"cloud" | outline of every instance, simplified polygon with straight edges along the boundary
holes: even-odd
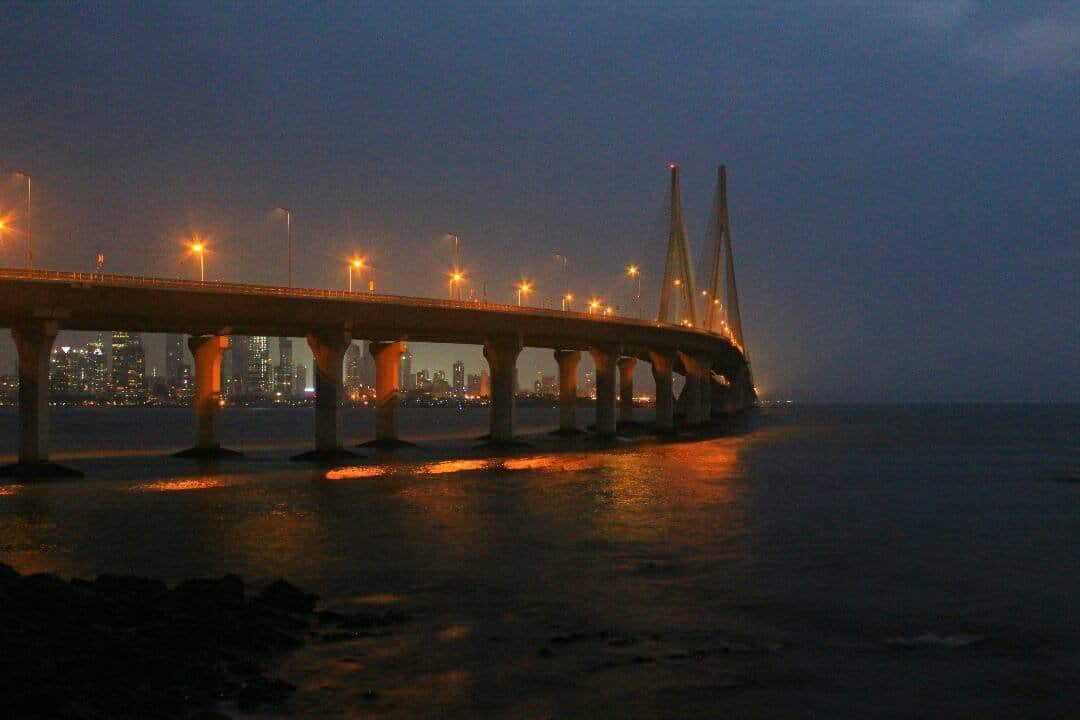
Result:
[[[1007,79],[1023,75],[1064,73],[1080,71],[1080,4],[1072,3],[1044,6],[1039,10],[1031,10],[1019,4],[997,12],[989,5],[976,4],[970,0],[922,0],[894,6],[889,14],[903,18],[954,48],[958,59],[974,62],[994,76]]]
[[[1080,72],[1080,11],[1068,11],[1049,16],[1028,20],[1014,26],[977,39],[972,43],[970,51],[973,56],[989,65],[992,70],[1000,76],[1009,77],[1032,73]]]

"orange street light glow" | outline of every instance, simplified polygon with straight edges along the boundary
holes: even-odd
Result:
[[[637,265],[633,265],[628,266],[627,270],[627,274],[632,277],[637,276],[640,271]]]

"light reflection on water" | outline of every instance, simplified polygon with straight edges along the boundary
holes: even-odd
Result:
[[[135,485],[130,489],[135,492],[179,492],[226,487],[230,483],[226,477],[216,476],[204,476],[204,477],[161,480]]]
[[[915,672],[939,699],[962,685],[992,702],[1016,684],[1068,676],[1055,648],[1071,658],[1079,623],[1065,623],[1080,591],[1071,544],[1076,531],[1075,485],[1030,480],[1075,474],[1065,420],[994,410],[959,422],[955,413],[817,410],[808,421],[793,413],[747,434],[696,442],[625,444],[613,449],[555,452],[538,443],[536,452],[482,459],[472,450],[392,457],[329,472],[275,458],[247,458],[212,470],[167,457],[152,465],[130,457],[88,468],[87,479],[36,485],[0,485],[0,560],[20,569],[84,576],[105,572],[134,572],[168,579],[236,572],[255,587],[280,575],[322,596],[325,607],[377,614],[393,609],[415,618],[369,637],[337,643],[316,640],[284,660],[283,674],[302,689],[293,708],[299,716],[480,717],[589,716],[602,697],[611,716],[716,717],[717,701],[733,715],[803,716],[809,706],[821,717],[876,714],[877,705],[857,705],[858,689],[872,686],[900,715],[958,716],[911,706],[910,679]],[[933,678],[924,672],[925,653],[899,652],[886,638],[977,634],[990,639],[955,656],[936,648]],[[1030,670],[1001,659],[1025,657],[1024,636],[1056,638]],[[266,431],[297,445],[309,429],[293,419]],[[279,415],[253,414],[252,436]]]

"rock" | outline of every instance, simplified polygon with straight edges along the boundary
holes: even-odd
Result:
[[[242,605],[244,601],[244,583],[240,577],[230,574],[219,579],[205,578],[199,578],[182,581],[171,591],[175,598],[195,603],[199,605],[230,605],[235,606]]]
[[[283,703],[296,688],[292,685],[279,679],[269,679],[260,677],[252,680],[241,690],[237,699],[238,705],[241,712],[253,712],[263,705],[277,706]]]
[[[305,593],[286,581],[279,579],[267,586],[259,595],[259,600],[269,606],[283,611],[301,614],[312,613],[319,597],[315,594]]]
[[[47,574],[23,576],[4,565],[0,568],[0,717],[100,720],[111,718],[189,718],[218,719],[225,716],[213,709],[220,701],[234,699],[247,708],[280,704],[293,689],[287,683],[263,677],[261,661],[279,648],[294,647],[299,641],[293,632],[309,628],[302,615],[289,614],[259,600],[246,600],[243,580],[237,576],[183,581],[170,591],[161,581],[131,576],[103,575],[93,581],[74,579],[68,582]],[[288,585],[309,605],[312,597]]]

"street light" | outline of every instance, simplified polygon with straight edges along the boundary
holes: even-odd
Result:
[[[279,206],[276,210],[285,216],[287,227],[287,257],[288,287],[292,287],[293,283],[292,274],[292,243],[291,220],[291,210]]]
[[[23,171],[16,171],[15,175],[26,178],[26,239],[27,269],[33,268],[32,242],[31,187],[31,176],[27,173]]]
[[[636,264],[632,264],[627,267],[627,275],[636,280],[636,289],[634,299],[635,303],[638,307],[639,313],[639,320],[643,315],[641,304],[641,274],[640,269]]]
[[[449,274],[448,291],[449,300],[454,300],[454,292],[455,286],[460,285],[464,279],[464,272],[456,269]],[[459,286],[457,295],[458,295],[457,299],[461,301],[461,291]]]
[[[353,291],[353,270],[355,269],[359,271],[365,267],[363,258],[353,258],[348,265],[348,290],[351,294]]]
[[[593,314],[602,306],[602,302],[599,299],[593,298],[588,302],[588,314]]]
[[[571,293],[565,293],[562,299],[562,307],[563,311],[569,311],[574,298]]]
[[[680,293],[677,291],[675,295],[675,308],[674,317],[678,323],[678,318],[681,313]],[[673,285],[677,288],[682,286],[682,278],[674,278]],[[693,301],[691,297],[691,302]]]
[[[522,307],[522,302],[523,296],[527,296],[532,290],[532,285],[526,281],[523,280],[517,287],[517,305]]]
[[[190,246],[191,251],[197,255],[199,259],[200,275],[200,282],[205,282],[205,269],[204,260],[205,244],[197,238],[195,238]]]

